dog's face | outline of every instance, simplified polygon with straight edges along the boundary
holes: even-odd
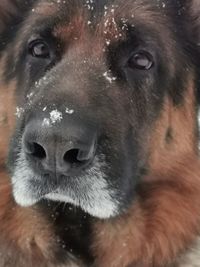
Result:
[[[60,1],[38,1],[32,6],[7,47],[6,64],[6,82],[15,81],[16,87],[16,127],[10,147],[8,163],[13,185],[13,192],[16,202],[23,206],[33,205],[43,199],[67,202],[79,206],[88,213],[99,218],[106,218],[122,213],[134,199],[136,186],[145,172],[149,172],[150,141],[154,131],[155,124],[159,119],[166,99],[170,99],[174,106],[181,103],[183,93],[187,87],[188,77],[192,67],[190,55],[184,51],[186,41],[182,40],[181,32],[173,31],[176,26],[176,19],[180,19],[180,28],[184,26],[181,19],[183,10],[179,1],[136,1],[132,0],[122,1],[94,1],[62,0]],[[169,142],[170,126],[166,124],[161,138]]]

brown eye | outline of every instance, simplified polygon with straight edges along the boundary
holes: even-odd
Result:
[[[140,51],[142,52],[138,52],[132,55],[128,61],[128,67],[134,69],[146,70],[150,70],[153,66],[154,65],[153,58],[151,54],[145,51]]]
[[[50,56],[50,49],[48,45],[42,40],[36,40],[38,41],[34,41],[29,44],[29,52],[31,56],[39,58],[49,58]]]

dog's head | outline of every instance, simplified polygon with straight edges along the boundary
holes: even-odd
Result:
[[[96,217],[105,218],[122,213],[134,199],[136,186],[145,174],[149,172],[159,163],[160,151],[172,151],[174,146],[188,152],[183,143],[183,136],[192,140],[189,148],[193,147],[195,136],[193,132],[195,121],[191,119],[194,109],[194,91],[196,75],[194,64],[194,31],[187,26],[188,11],[184,7],[185,1],[136,1],[132,0],[120,1],[78,0],[44,1],[26,1],[21,11],[25,13],[21,20],[19,12],[13,11],[16,20],[6,27],[2,24],[3,31],[2,38],[6,38],[2,55],[4,84],[15,87],[16,117],[16,125],[10,146],[8,164],[12,180],[14,197],[17,203],[23,206],[33,205],[43,199],[67,202],[80,206],[83,210]],[[11,21],[10,16],[4,16],[4,21]],[[184,122],[189,118],[188,125]],[[11,33],[8,37],[8,28]]]

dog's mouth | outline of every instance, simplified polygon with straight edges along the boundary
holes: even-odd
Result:
[[[49,178],[48,176],[35,174],[29,165],[22,152],[20,153],[12,176],[13,194],[16,202],[21,206],[26,207],[34,205],[38,203],[43,199],[68,203],[78,206],[86,212],[95,217],[102,218],[108,218],[117,215],[118,213],[119,200],[116,199],[116,191],[108,184],[106,175],[104,170],[106,164],[102,156],[96,157],[91,165],[83,172],[81,176],[73,177],[62,176]]]

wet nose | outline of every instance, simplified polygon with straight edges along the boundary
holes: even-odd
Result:
[[[59,125],[52,125],[48,127],[43,125],[42,121],[37,120],[33,120],[26,126],[22,140],[23,150],[27,158],[33,165],[36,169],[40,168],[46,173],[56,174],[69,176],[74,175],[79,175],[81,171],[89,165],[93,160],[95,155],[96,149],[96,132],[94,128],[78,123],[59,123]]]

